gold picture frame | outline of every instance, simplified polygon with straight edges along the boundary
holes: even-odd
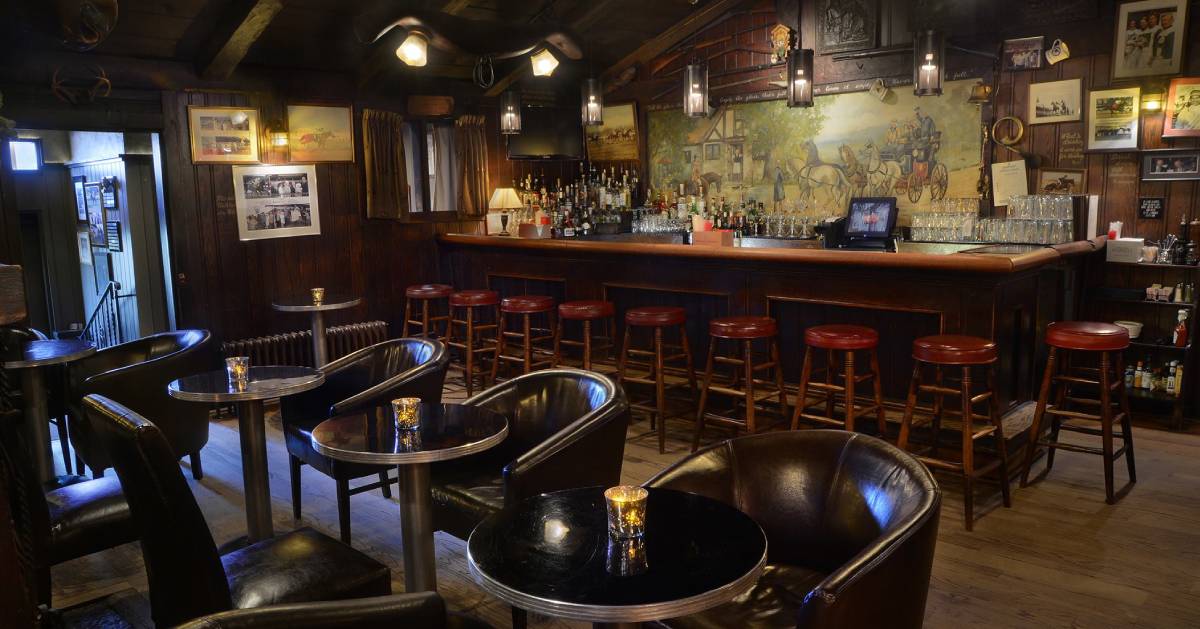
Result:
[[[315,103],[295,103],[287,105],[289,163],[354,162],[356,149],[352,106]]]
[[[260,137],[259,114],[257,108],[245,107],[189,105],[188,110],[189,134],[192,162],[199,164],[260,164]]]

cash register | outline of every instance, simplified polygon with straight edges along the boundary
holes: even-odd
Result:
[[[826,223],[818,230],[822,235],[825,248],[885,251],[896,251],[896,243],[892,233],[897,220],[898,210],[895,197],[858,197],[850,200],[846,216]]]

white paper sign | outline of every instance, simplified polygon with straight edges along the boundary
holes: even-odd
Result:
[[[995,163],[991,164],[994,206],[1008,206],[1010,197],[1028,194],[1028,181],[1025,160],[1016,160],[1008,162]]]

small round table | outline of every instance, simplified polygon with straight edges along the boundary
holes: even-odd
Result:
[[[319,453],[334,459],[348,462],[397,466],[401,513],[401,530],[406,592],[437,591],[430,482],[430,463],[459,458],[484,451],[502,442],[508,434],[508,423],[503,415],[480,407],[446,404],[422,404],[420,410],[420,429],[411,431],[397,429],[392,418],[390,405],[373,407],[367,411],[337,416],[321,423],[310,433],[314,449]]]
[[[248,383],[243,390],[231,385],[225,370],[212,371],[175,380],[168,384],[168,395],[181,400],[206,403],[236,403],[238,415],[247,521],[248,542],[253,543],[273,536],[264,417],[264,400],[300,393],[321,385],[325,378],[321,371],[306,367],[276,366],[262,366],[249,368]]]
[[[26,343],[20,355],[7,356],[0,365],[6,369],[20,370],[22,375],[23,415],[29,443],[36,448],[33,457],[39,478],[44,482],[54,479],[55,473],[48,422],[48,404],[43,367],[69,363],[96,353],[96,346],[90,342],[78,339],[61,339],[57,340],[37,340]]]
[[[316,367],[323,367],[328,361],[324,312],[350,308],[361,304],[361,298],[352,297],[344,295],[333,294],[325,297],[321,304],[313,304],[311,297],[299,297],[282,299],[271,304],[274,309],[281,312],[307,312],[311,314],[311,325],[314,363]]]
[[[762,530],[747,514],[711,498],[673,490],[650,488],[647,502],[645,535],[638,541],[610,540],[603,488],[596,487],[547,493],[528,499],[513,509],[489,516],[473,531],[468,542],[468,562],[471,573],[484,590],[515,607],[556,617],[608,625],[633,624],[697,613],[725,603],[752,589],[766,562],[767,540]]]

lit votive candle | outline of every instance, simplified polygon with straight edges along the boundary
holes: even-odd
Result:
[[[610,536],[616,539],[628,539],[640,537],[644,534],[648,491],[642,487],[624,485],[607,489],[604,493],[607,505],[608,529]]]
[[[393,416],[397,431],[413,431],[419,429],[419,418],[420,398],[412,397],[406,397],[391,400]]]
[[[250,364],[250,358],[245,356],[240,356],[226,358],[227,375],[229,383],[239,389],[244,389],[248,381],[248,375]]]
[[[643,574],[648,570],[648,564],[645,541],[639,537],[634,539],[609,539],[606,551],[606,571],[615,576],[625,577]]]
[[[314,305],[321,305],[323,302],[325,294],[325,289],[319,287],[317,288],[312,288],[311,291],[312,300]]]

